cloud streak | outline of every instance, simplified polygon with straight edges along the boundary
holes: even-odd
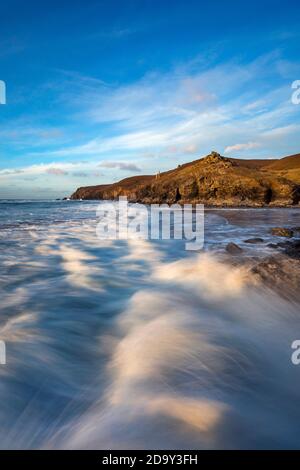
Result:
[[[224,153],[229,153],[238,151],[243,150],[249,150],[257,148],[261,145],[260,144],[256,142],[247,142],[249,143],[244,143],[236,144],[229,146],[226,147],[224,151]]]
[[[23,165],[16,169],[5,168],[0,171],[1,183],[8,186],[13,180],[21,184],[22,177],[38,175],[47,176],[53,186],[67,182],[74,190],[81,178],[89,178],[89,184],[107,182],[123,177],[125,173],[139,172],[152,173],[172,168],[179,164],[208,153],[213,149],[239,158],[281,156],[299,151],[300,143],[300,123],[299,108],[290,102],[290,84],[286,79],[288,71],[300,69],[299,64],[283,64],[280,53],[276,51],[245,64],[234,60],[197,71],[194,64],[177,67],[166,73],[149,73],[139,80],[125,85],[107,84],[97,78],[83,76],[73,71],[58,71],[61,78],[55,90],[57,102],[65,107],[60,122],[51,127],[48,123],[44,126],[34,126],[34,118],[26,125],[20,121],[14,131],[2,127],[0,134],[3,141],[15,143],[15,147],[19,146],[22,157]],[[44,161],[44,164],[26,164],[27,161]],[[105,170],[99,174],[99,168]]]
[[[187,68],[173,71],[166,74],[149,74],[139,81],[125,86],[106,88],[100,87],[84,89],[81,99],[83,105],[80,120],[86,119],[99,135],[82,143],[71,146],[65,146],[42,154],[53,158],[80,157],[94,158],[98,155],[104,156],[106,160],[114,160],[115,151],[123,158],[129,155],[137,160],[142,153],[153,152],[161,157],[167,157],[169,149],[176,149],[168,154],[188,159],[191,155],[204,154],[214,148],[222,152],[241,151],[243,156],[246,152],[255,150],[255,155],[266,155],[280,152],[277,141],[272,142],[262,137],[265,132],[288,125],[291,121],[299,119],[298,109],[290,103],[290,90],[288,86],[279,85],[275,88],[268,84],[268,76],[271,65],[280,80],[280,68],[276,68],[278,54],[274,53],[259,58],[245,66],[233,61],[229,63],[219,65],[203,72],[193,73]],[[266,82],[265,90],[261,91],[257,83],[257,77]]]
[[[97,166],[104,168],[113,169],[117,169],[125,171],[141,172],[141,168],[136,165],[137,164],[124,162],[110,161],[104,161],[106,162],[102,162]]]

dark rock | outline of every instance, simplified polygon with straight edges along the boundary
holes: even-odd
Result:
[[[272,235],[276,236],[285,237],[289,237],[289,238],[293,237],[294,233],[292,229],[281,227],[274,227],[276,228],[272,228],[271,231]]]
[[[277,247],[286,249],[288,246],[293,244],[293,242],[289,241],[283,241],[285,242],[281,242],[277,243]]]
[[[270,243],[266,246],[270,248],[281,249],[281,253],[283,253],[289,257],[296,259],[300,259],[300,240],[295,240],[297,241],[291,241],[279,242],[278,244]]]
[[[300,259],[300,242],[299,240],[295,242],[287,244],[286,248],[285,249],[285,254],[292,258],[296,259]]]
[[[251,238],[244,241],[245,243],[254,244],[262,243],[265,241],[261,238],[257,237],[258,238]]]
[[[280,295],[289,299],[293,298],[298,299],[299,297],[300,273],[300,260],[282,255],[277,255],[266,258],[262,261],[256,264],[251,270],[254,275],[270,288],[278,292]]]
[[[244,250],[236,244],[232,242],[231,242],[227,244],[226,249],[227,252],[233,255],[238,254],[239,254]]]
[[[295,234],[295,232],[299,234],[300,232],[300,227],[299,226],[297,227],[292,227],[291,229]]]

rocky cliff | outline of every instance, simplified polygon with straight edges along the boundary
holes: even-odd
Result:
[[[126,195],[129,201],[147,203],[201,203],[214,206],[251,206],[255,207],[268,206],[280,206],[299,205],[300,199],[300,154],[291,156],[278,160],[247,160],[228,158],[222,156],[216,152],[212,152],[204,158],[176,167],[176,169],[155,175],[137,176],[122,180],[118,183],[79,188],[70,198],[75,199],[115,199],[122,195]]]

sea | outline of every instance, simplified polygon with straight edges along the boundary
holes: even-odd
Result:
[[[300,367],[292,363],[292,343],[300,337],[300,319],[299,302],[259,282],[248,268],[248,262],[277,254],[272,244],[283,240],[272,235],[270,228],[300,226],[300,209],[205,209],[205,234],[203,250],[186,251],[184,240],[126,240],[100,239],[97,235],[97,211],[106,203],[97,201],[0,200],[0,340],[5,346],[5,364],[0,364],[0,449],[223,449],[300,448]],[[243,249],[237,257],[226,252],[226,247],[231,241]],[[249,245],[245,240],[259,236],[264,242]]]

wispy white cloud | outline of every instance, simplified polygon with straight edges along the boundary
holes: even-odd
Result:
[[[0,170],[0,188],[1,186],[0,197],[4,193],[9,195],[14,188],[18,187],[19,191],[18,195],[22,194],[22,197],[30,197],[30,191],[32,191],[33,183],[38,195],[43,195],[44,191],[38,189],[42,183],[44,188],[48,187],[50,196],[54,192],[58,190],[60,195],[67,195],[74,191],[82,179],[88,180],[88,184],[99,184],[103,177],[107,182],[111,182],[117,169],[129,174],[140,170],[135,164],[127,162],[103,162],[103,166],[97,161],[61,162],[57,161],[47,164],[37,164],[11,169],[8,168]],[[108,174],[99,171],[99,166],[108,172]]]
[[[136,82],[127,85],[107,84],[98,78],[82,76],[74,71],[60,71],[61,82],[55,90],[59,103],[64,103],[65,111],[59,126],[16,126],[15,142],[21,142],[22,160],[50,162],[38,165],[24,165],[9,175],[9,168],[0,171],[1,181],[5,176],[6,182],[37,174],[50,177],[53,188],[57,182],[77,186],[80,177],[89,177],[89,183],[94,184],[124,177],[124,171],[153,173],[206,154],[213,149],[239,157],[259,157],[278,156],[299,151],[300,143],[299,127],[300,123],[299,107],[292,104],[290,98],[290,83],[284,78],[287,68],[283,69],[280,53],[276,51],[246,64],[241,64],[237,60],[215,66],[196,72],[194,65],[179,66],[167,74],[151,73]],[[7,139],[9,129],[2,128],[3,140]],[[41,147],[46,134],[48,145]]]
[[[236,144],[229,146],[226,147],[224,151],[225,153],[229,153],[238,151],[243,150],[249,150],[254,149],[260,146],[261,145],[257,142],[249,142],[247,143],[242,143]]]
[[[178,159],[207,152],[213,147],[225,152],[242,150],[244,155],[247,150],[255,150],[267,154],[274,151],[270,142],[260,142],[260,135],[269,130],[281,127],[289,120],[297,119],[297,110],[290,104],[289,87],[281,84],[274,88],[268,85],[270,70],[280,59],[277,51],[259,58],[246,66],[233,62],[217,66],[200,73],[193,73],[182,67],[167,74],[149,74],[139,81],[130,85],[105,88],[98,87],[83,91],[81,98],[82,106],[80,117],[81,121],[86,119],[99,135],[82,143],[71,146],[65,146],[45,153],[52,158],[78,157],[93,158],[100,155],[113,160],[115,152],[124,158],[129,154],[137,159],[144,153],[151,152],[166,158],[169,149],[175,149],[170,155],[177,154]],[[262,90],[257,83],[258,78],[266,84]],[[231,144],[237,141],[243,144]]]
[[[118,169],[128,171],[132,171],[139,172],[142,170],[136,164],[132,163],[125,162],[109,161],[103,161],[105,162],[101,162],[98,166],[104,168],[114,169]]]

